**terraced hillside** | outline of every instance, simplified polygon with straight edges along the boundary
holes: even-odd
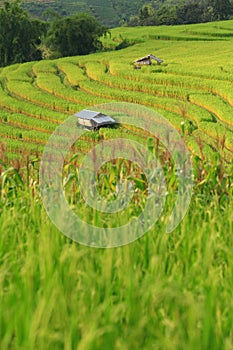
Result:
[[[233,20],[219,23],[173,27],[122,28],[112,30],[112,36],[103,40],[105,46],[113,48],[124,38],[126,42],[136,43],[122,50],[117,50],[85,56],[64,58],[51,61],[32,62],[10,66],[0,70],[0,136],[7,149],[8,159],[19,158],[26,152],[30,153],[41,152],[50,135],[61,122],[74,113],[89,106],[110,101],[123,101],[141,104],[154,109],[167,118],[183,135],[189,148],[197,155],[208,157],[218,150],[227,163],[231,163],[233,152],[233,63],[232,55],[233,33]],[[132,61],[149,53],[153,53],[165,61],[160,65],[154,63],[139,70],[133,68]],[[111,134],[114,130],[105,130]]]
[[[0,197],[0,350],[7,350],[74,350],[153,350],[228,350],[233,349],[233,304],[232,291],[233,271],[233,138],[233,63],[232,54],[233,21],[188,27],[115,29],[110,37],[103,39],[105,46],[113,49],[121,43],[133,45],[121,50],[114,50],[93,55],[15,65],[0,69]],[[193,167],[193,187],[186,175],[187,162],[180,167],[158,142],[128,125],[85,132],[77,144],[78,150],[69,155],[62,169],[53,166],[61,163],[65,154],[60,146],[67,145],[72,137],[65,137],[64,128],[59,136],[66,143],[54,142],[45,161],[41,163],[37,153],[42,151],[50,135],[61,122],[77,111],[108,101],[129,101],[150,107],[165,116],[183,136],[188,146],[197,156],[192,157]],[[123,154],[120,142],[105,153],[110,160],[98,156],[105,146],[100,142],[120,135],[126,138],[135,138],[142,144],[145,140],[151,152],[128,162],[128,147]],[[161,64],[134,69],[132,61],[151,52],[165,61]],[[90,182],[85,161],[83,167],[79,167],[82,154],[92,148],[96,172]],[[170,233],[168,222],[176,223],[177,218],[183,221]],[[144,164],[153,164],[152,172],[146,170]],[[114,244],[99,245],[107,238]],[[179,213],[189,205],[185,217]],[[80,174],[87,177],[87,182],[80,181]],[[117,211],[107,210],[115,203]],[[135,147],[139,156],[145,152]],[[65,196],[66,206],[60,201]],[[108,250],[96,247],[114,247]],[[73,224],[73,214],[78,220]],[[6,158],[13,159],[10,165]],[[116,240],[120,233],[122,240]]]

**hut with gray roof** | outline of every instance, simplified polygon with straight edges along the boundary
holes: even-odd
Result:
[[[88,129],[92,129],[96,130],[103,126],[107,126],[116,123],[116,121],[112,118],[111,117],[106,115],[99,112],[94,111],[90,110],[83,110],[79,112],[74,115],[78,118],[78,124]]]
[[[141,67],[141,65],[151,65],[152,63],[152,59],[156,61],[157,61],[158,64],[160,64],[164,61],[163,60],[151,54],[148,55],[138,59],[133,62],[136,66],[137,67]]]

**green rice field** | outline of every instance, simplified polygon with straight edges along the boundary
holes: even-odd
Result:
[[[111,30],[111,34],[102,39],[106,51],[85,56],[71,57],[12,65],[0,69],[0,324],[0,349],[123,350],[136,349],[155,350],[229,350],[233,349],[233,116],[233,21],[171,27],[154,27],[118,28]],[[127,102],[147,107],[165,117],[179,133],[190,152],[193,170],[192,199],[187,213],[180,225],[170,234],[166,233],[166,223],[174,205],[179,184],[173,162],[165,148],[149,135],[136,128],[123,125],[86,132],[75,145],[66,159],[63,171],[63,187],[69,206],[89,224],[105,228],[119,226],[137,216],[143,211],[148,193],[146,176],[140,167],[120,160],[108,163],[99,170],[98,177],[100,194],[110,200],[116,196],[118,182],[122,177],[133,184],[134,196],[128,208],[117,216],[104,215],[88,207],[81,196],[78,180],[80,160],[97,143],[121,137],[126,137],[144,144],[154,155],[158,155],[164,171],[167,185],[166,204],[158,221],[139,239],[130,244],[115,248],[97,249],[80,244],[64,236],[52,222],[46,212],[41,198],[39,170],[42,153],[51,135],[62,122],[79,111],[110,102]],[[164,61],[159,65],[154,60],[152,65],[135,69],[133,61],[151,53]],[[122,42],[126,43],[127,48],[115,50]]]

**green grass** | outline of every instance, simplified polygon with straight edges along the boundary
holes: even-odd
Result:
[[[36,178],[37,171],[30,165],[28,171],[22,169],[18,172],[6,168],[2,176],[7,182],[1,182],[0,223],[1,230],[0,245],[1,279],[0,302],[1,307],[0,320],[1,349],[83,349],[87,350],[110,349],[205,349],[231,349],[233,345],[232,320],[233,304],[232,300],[233,232],[233,215],[232,188],[230,184],[220,191],[213,183],[217,170],[212,164],[212,169],[204,179],[205,185],[198,181],[189,211],[182,223],[172,234],[166,234],[164,222],[165,212],[161,217],[160,221],[143,237],[132,244],[114,249],[95,249],[79,245],[64,237],[50,221],[39,198],[38,185],[29,179]],[[20,174],[28,180],[28,185],[21,181]],[[207,171],[207,162],[203,171]],[[217,176],[216,181],[221,182]]]

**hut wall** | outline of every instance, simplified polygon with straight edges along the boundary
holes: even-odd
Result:
[[[92,121],[88,119],[85,119],[79,118],[78,123],[79,121],[79,124],[84,126],[91,127],[92,127]]]

